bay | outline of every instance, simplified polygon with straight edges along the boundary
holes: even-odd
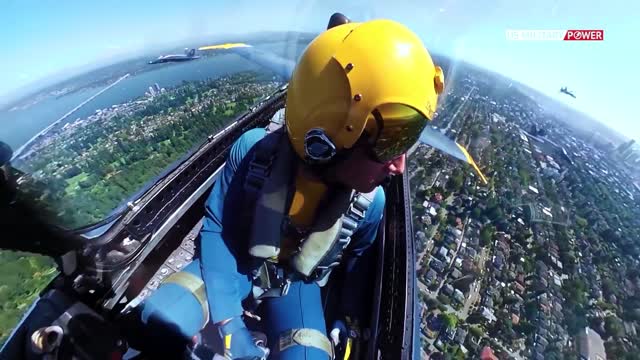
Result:
[[[235,54],[222,54],[217,56],[207,57],[193,61],[160,66],[155,70],[149,71],[127,78],[98,96],[68,117],[64,122],[72,122],[79,118],[83,118],[93,114],[96,110],[105,108],[115,104],[123,103],[143,95],[149,87],[157,83],[161,87],[167,88],[179,85],[182,81],[196,81],[211,78],[216,78],[229,74],[242,71],[255,71],[262,72],[269,71]],[[0,111],[0,140],[8,144],[15,150],[25,144],[28,140],[84,101],[99,92],[103,87],[89,88],[57,98],[51,97],[25,109],[10,111],[6,110]],[[263,45],[257,47],[288,58],[297,58],[304,47],[297,45],[292,47],[290,43],[283,42]]]

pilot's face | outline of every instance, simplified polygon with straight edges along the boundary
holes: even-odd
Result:
[[[346,158],[330,170],[335,173],[332,174],[335,180],[350,188],[363,193],[370,192],[377,186],[384,182],[387,177],[402,174],[405,169],[406,155],[404,154],[384,163],[373,160],[368,151],[363,147],[356,147]]]

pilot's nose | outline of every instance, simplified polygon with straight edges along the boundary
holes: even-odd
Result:
[[[403,154],[392,160],[387,164],[387,169],[390,175],[399,175],[403,173],[405,169],[406,161],[406,154]]]

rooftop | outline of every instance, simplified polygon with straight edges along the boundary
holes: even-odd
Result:
[[[587,326],[582,333],[578,337],[578,347],[580,355],[582,359],[591,360],[606,360],[606,355],[605,351],[604,342],[598,333],[592,329]]]

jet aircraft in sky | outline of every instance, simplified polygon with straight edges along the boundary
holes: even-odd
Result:
[[[567,89],[566,85],[565,87],[560,88],[560,92],[568,95],[574,98],[576,98],[575,94]]]
[[[196,50],[193,48],[191,49],[185,49],[184,54],[177,54],[163,55],[154,60],[149,61],[148,64],[156,64],[170,62],[181,62],[195,60],[201,57],[195,54]]]

